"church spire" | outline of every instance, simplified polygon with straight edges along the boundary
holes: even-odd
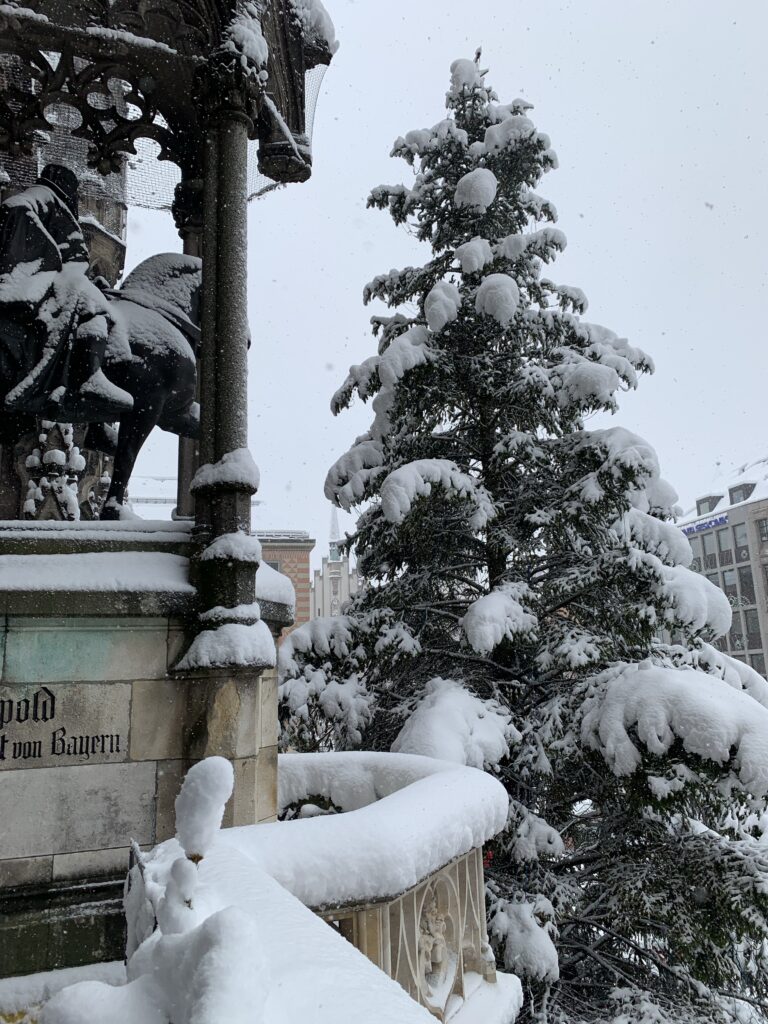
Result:
[[[340,533],[338,519],[337,508],[332,506],[329,543],[329,557],[331,561],[339,561],[341,557],[339,550],[339,545]]]

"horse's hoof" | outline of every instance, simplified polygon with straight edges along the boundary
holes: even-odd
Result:
[[[120,506],[115,503],[109,503],[104,506],[99,517],[101,521],[119,521],[121,509]]]

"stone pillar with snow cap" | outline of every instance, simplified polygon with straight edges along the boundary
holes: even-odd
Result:
[[[257,68],[224,50],[202,71],[197,83],[199,100],[205,111],[207,127],[204,160],[203,217],[203,309],[200,363],[201,423],[200,466],[189,488],[197,501],[197,534],[202,546],[197,565],[202,602],[209,617],[200,620],[205,629],[215,629],[227,623],[256,624],[259,615],[227,615],[225,610],[254,605],[255,574],[260,558],[258,542],[250,536],[250,501],[258,486],[258,470],[247,448],[247,352],[250,339],[247,312],[247,143],[254,132],[262,83]]]
[[[182,179],[175,187],[172,211],[175,225],[182,240],[184,254],[202,259],[203,196],[204,183],[199,144],[188,149],[187,158],[182,169]],[[190,490],[191,482],[198,465],[198,443],[196,439],[180,437],[179,442],[177,466],[177,504],[172,517],[177,520],[194,520],[194,498]]]
[[[199,391],[201,409],[200,464],[189,487],[195,508],[193,575],[199,598],[197,621],[190,644],[173,669],[188,691],[183,753],[189,762],[219,755],[233,762],[235,791],[227,809],[226,824],[247,824],[274,818],[276,811],[277,757],[277,702],[274,639],[255,599],[255,580],[261,557],[261,546],[250,530],[251,498],[259,486],[259,472],[247,446],[247,355],[250,338],[247,314],[247,144],[254,131],[262,85],[258,67],[223,49],[197,77],[198,100],[205,116],[202,234],[203,275]]]

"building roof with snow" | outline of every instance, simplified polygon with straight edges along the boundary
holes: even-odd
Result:
[[[679,522],[682,527],[695,523],[703,517],[720,515],[735,506],[750,502],[768,499],[768,457],[761,457],[743,464],[728,473],[718,469],[714,475],[708,490],[700,492],[694,507],[687,510]]]

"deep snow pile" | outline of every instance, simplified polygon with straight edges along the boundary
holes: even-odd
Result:
[[[128,964],[128,984],[117,988],[90,981],[67,988],[48,1003],[40,1024],[79,1024],[91,1018],[115,1024],[254,1024],[386,1024],[428,1024],[434,1018],[343,938],[253,864],[232,850],[220,850],[201,862],[191,897],[186,928],[164,934],[158,929],[135,951]],[[189,864],[178,847],[171,863]]]
[[[232,765],[220,758],[210,758],[190,768],[176,803],[178,837],[155,848],[132,869],[126,903],[128,922],[127,984],[86,980],[64,988],[47,1001],[40,1024],[81,1024],[85,1018],[117,1024],[332,1024],[426,1024],[434,1018],[339,934],[304,906],[270,874],[285,870],[286,857],[295,880],[311,886],[313,877],[322,890],[321,872],[339,878],[350,863],[355,873],[366,863],[377,877],[367,849],[358,848],[374,822],[375,839],[390,843],[389,859],[396,859],[395,842],[409,859],[413,816],[436,804],[445,816],[445,798],[431,782],[442,776],[455,789],[457,772],[444,765],[419,758],[352,755],[329,757],[288,757],[285,771],[290,797],[329,788],[340,802],[351,806],[381,797],[382,810],[404,788],[411,793],[395,814],[384,812],[379,823],[356,812],[325,821],[352,819],[352,828],[335,833],[336,845],[326,846],[321,840],[323,821],[307,820],[219,831],[223,810],[232,788]],[[511,1024],[521,1005],[521,988],[516,978],[502,976],[493,987],[468,975],[469,1001],[453,1000],[456,1024]],[[463,807],[468,835],[453,840],[458,850],[470,834],[473,841],[504,821],[504,790],[488,799],[494,783],[467,768],[457,781],[473,781],[485,812]],[[272,857],[261,846],[261,834],[271,834]],[[431,836],[428,829],[423,849],[426,855]]]

